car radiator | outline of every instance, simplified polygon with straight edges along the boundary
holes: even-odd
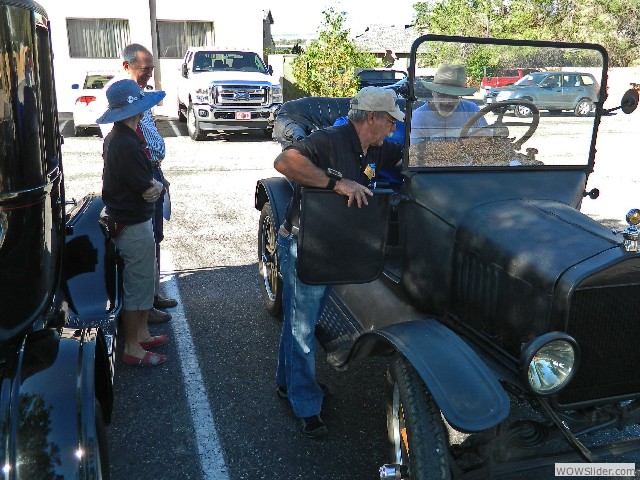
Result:
[[[610,398],[621,398],[640,393],[640,315],[640,285],[612,285],[576,289],[572,297],[567,327],[567,333],[574,337],[580,346],[581,359],[576,376],[559,395],[558,401],[563,407],[586,402],[597,402]]]

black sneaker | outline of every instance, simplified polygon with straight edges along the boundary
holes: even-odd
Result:
[[[277,389],[277,393],[279,397],[284,399],[288,398],[288,392],[286,387],[278,386]],[[325,397],[330,395],[331,393],[329,388],[326,384],[318,382],[319,385]]]
[[[326,425],[322,420],[319,415],[314,416],[301,418],[301,423],[300,430],[302,434],[309,438],[318,439],[328,436],[328,429]]]

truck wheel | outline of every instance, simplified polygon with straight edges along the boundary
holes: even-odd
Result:
[[[97,461],[99,462],[99,468],[101,475],[101,480],[110,480],[110,467],[108,455],[107,437],[106,436],[105,423],[103,418],[102,409],[98,400],[96,398],[94,403],[95,413],[95,424],[98,453]]]
[[[186,122],[187,119],[182,110],[183,106],[179,101],[178,103],[177,114],[179,123],[180,122]]]
[[[259,222],[258,239],[258,260],[259,272],[261,279],[261,291],[268,313],[273,316],[278,316],[281,311],[282,281],[278,274],[278,263],[276,245],[277,231],[278,227],[275,222],[269,201],[262,208]]]
[[[193,141],[201,141],[206,137],[206,133],[200,129],[198,121],[197,121],[194,109],[191,104],[188,109],[187,120],[187,124],[189,135]]]
[[[389,367],[387,374],[387,383],[385,395],[387,415],[387,426],[391,463],[402,472],[402,479],[421,480],[447,480],[451,478],[448,453],[449,447],[448,435],[441,417],[440,411],[432,396],[413,367],[403,356],[396,354]]]

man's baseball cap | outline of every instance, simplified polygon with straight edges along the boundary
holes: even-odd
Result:
[[[377,112],[387,112],[397,120],[404,121],[405,115],[398,106],[396,94],[393,90],[376,87],[363,87],[350,102],[350,108],[353,110],[359,110]]]

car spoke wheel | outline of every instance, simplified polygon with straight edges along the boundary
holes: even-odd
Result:
[[[514,112],[517,117],[524,118],[532,116],[532,110],[528,107],[524,105],[516,105],[514,108]]]
[[[191,104],[188,109],[187,120],[187,124],[189,135],[194,141],[198,141],[202,140],[206,137],[206,133],[200,129],[199,124],[196,118],[195,110]]]
[[[574,110],[574,115],[580,117],[586,117],[592,112],[593,108],[593,104],[590,100],[586,99],[581,99],[577,104]]]
[[[430,393],[411,364],[397,353],[387,372],[387,384],[385,397],[387,414],[387,425],[391,463],[399,466],[402,473],[402,479],[419,480],[442,480],[451,478],[448,453],[449,445],[448,437],[439,409]]]
[[[258,260],[259,272],[261,279],[261,287],[262,295],[269,313],[273,316],[279,316],[281,309],[282,281],[278,273],[278,264],[276,244],[277,234],[277,226],[274,219],[270,204],[268,202],[262,207],[259,223],[258,238]]]

